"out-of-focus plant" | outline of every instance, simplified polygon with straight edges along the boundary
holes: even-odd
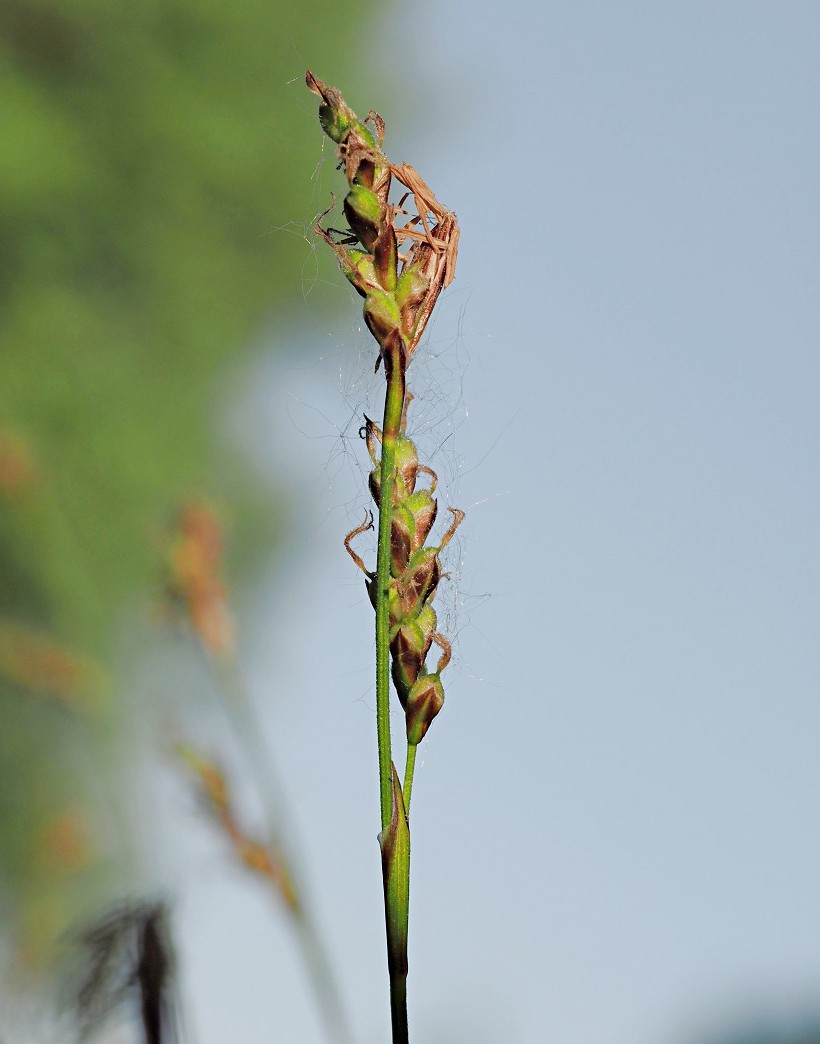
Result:
[[[181,507],[167,555],[165,590],[166,608],[174,612],[198,645],[212,674],[243,758],[244,766],[254,785],[265,814],[264,839],[253,838],[242,825],[224,773],[214,758],[206,756],[189,744],[180,744],[176,753],[192,775],[207,808],[229,842],[239,862],[272,885],[289,918],[325,1024],[328,1040],[337,1044],[348,1044],[351,1039],[344,1010],[324,942],[309,903],[303,856],[296,848],[295,830],[288,817],[284,792],[246,686],[237,652],[234,621],[229,607],[223,569],[223,532],[214,508],[200,501],[190,501]]]
[[[180,1015],[176,987],[176,964],[171,938],[168,911],[163,903],[142,901],[121,904],[85,928],[76,940],[80,954],[79,973],[75,977],[73,1005],[81,1041],[87,1041],[116,1008],[127,1005],[136,1010],[144,1044],[176,1044],[179,1040]]]
[[[812,1011],[786,1020],[762,1017],[747,1019],[736,1028],[712,1034],[698,1041],[697,1044],[820,1044],[820,1021],[816,1013]]]
[[[167,0],[157,4],[79,3],[74,0],[5,0],[0,6],[0,734],[0,911],[34,965],[48,958],[53,940],[76,915],[139,881],[140,851],[129,844],[128,815],[110,809],[122,763],[123,684],[114,659],[120,608],[152,585],[155,528],[190,487],[229,498],[247,549],[271,542],[277,524],[262,523],[245,478],[213,432],[228,362],[249,345],[272,311],[298,294],[305,246],[300,236],[278,232],[309,206],[300,175],[313,150],[294,76],[293,55],[306,46],[321,60],[352,68],[362,9],[256,0],[236,5]],[[83,851],[83,858],[42,860],[42,844],[56,823],[75,824],[83,843],[57,845],[53,852]]]

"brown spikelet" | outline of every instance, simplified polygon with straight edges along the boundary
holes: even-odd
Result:
[[[227,604],[226,586],[223,579],[223,532],[214,510],[206,504],[196,501],[190,501],[182,506],[178,514],[176,528],[167,557],[166,597],[169,604],[178,608],[184,615],[204,647],[214,655],[231,655],[235,644],[233,621]]]
[[[99,708],[104,701],[107,691],[107,679],[101,667],[92,659],[71,650],[48,635],[40,633],[9,619],[0,619],[0,675],[30,694],[52,700],[71,710],[85,712]]]
[[[248,835],[242,827],[233,805],[224,773],[215,761],[203,755],[188,745],[180,745],[177,749],[177,755],[196,780],[201,795],[211,815],[229,841],[239,862],[256,875],[269,881],[289,908],[296,911],[299,907],[299,901],[292,877],[281,854]]]

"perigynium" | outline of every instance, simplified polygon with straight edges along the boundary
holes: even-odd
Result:
[[[368,486],[378,509],[377,570],[369,571],[352,546],[352,539],[372,526],[372,516],[345,537],[345,547],[364,574],[376,619],[376,705],[381,821],[380,843],[382,859],[393,1043],[408,1042],[406,985],[410,850],[409,813],[417,748],[445,702],[441,675],[450,658],[450,645],[439,632],[432,603],[443,572],[439,556],[463,519],[463,512],[451,507],[452,521],[437,543],[428,543],[437,514],[436,473],[419,462],[416,447],[407,435],[407,370],[440,293],[454,278],[459,235],[456,216],[442,206],[419,175],[409,164],[393,165],[382,150],[385,123],[374,111],[362,122],[337,91],[307,72],[306,85],[320,98],[319,117],[323,130],[337,144],[337,155],[349,186],[342,208],[350,231],[341,234],[317,224],[316,231],[334,251],[344,274],[364,300],[364,320],[378,344],[377,370],[383,363],[386,389],[382,426],[365,417],[364,434],[373,466]],[[403,784],[393,763],[390,721],[390,679],[405,716],[406,752]],[[389,200],[394,179],[407,191],[396,203]],[[433,671],[426,664],[434,644],[439,658]],[[404,210],[412,198],[412,211]]]

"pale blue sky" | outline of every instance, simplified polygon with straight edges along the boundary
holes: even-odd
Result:
[[[383,108],[391,157],[412,162],[459,218],[464,232],[458,276],[409,375],[420,395],[414,423],[443,478],[443,497],[470,511],[448,564],[459,578],[441,606],[455,608],[456,663],[446,673],[447,706],[421,749],[414,800],[410,991],[413,1044],[696,1044],[715,1023],[751,1012],[784,1016],[820,1005],[820,836],[817,829],[820,786],[820,516],[819,456],[820,226],[820,5],[804,2],[473,4],[426,0],[383,19],[378,42],[385,98],[347,98],[356,109]],[[335,320],[317,320],[309,297],[295,305],[291,355],[259,368],[247,410],[258,454],[305,485],[285,570],[272,575],[249,625],[256,637],[252,679],[317,867],[313,875],[362,1044],[385,1042],[388,1031],[379,871],[369,603],[340,541],[367,504],[364,446],[354,439],[356,416],[379,400],[356,302],[339,278]],[[280,925],[259,893],[213,870],[195,875],[182,908],[188,983],[200,1044],[322,1041]],[[338,181],[328,149],[310,198],[317,211]],[[290,82],[309,55],[280,77],[290,105],[313,107]]]

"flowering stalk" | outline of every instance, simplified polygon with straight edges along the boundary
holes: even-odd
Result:
[[[347,535],[344,545],[363,573],[376,618],[376,705],[381,821],[380,843],[382,858],[393,1042],[403,1044],[408,1040],[406,993],[410,847],[409,808],[417,747],[444,703],[440,674],[450,658],[449,644],[436,630],[436,615],[431,604],[442,573],[439,556],[463,518],[463,512],[451,508],[454,520],[437,546],[425,546],[437,514],[435,473],[419,462],[416,448],[406,434],[407,408],[406,371],[441,290],[453,280],[459,235],[456,216],[442,207],[418,173],[408,164],[392,165],[383,152],[384,121],[372,111],[364,122],[344,103],[341,93],[307,72],[307,86],[320,97],[319,118],[323,129],[338,146],[338,156],[350,188],[342,206],[350,231],[337,239],[319,224],[316,231],[334,251],[345,276],[364,299],[364,319],[379,348],[376,369],[383,362],[387,389],[381,430],[365,417],[364,433],[373,465],[369,488],[379,511],[376,571],[369,571],[351,545],[353,538],[373,525],[367,521]],[[390,720],[390,678],[405,715],[407,746],[403,787],[392,760]],[[442,651],[435,672],[428,672],[425,660],[434,642]],[[398,206],[388,202],[393,178],[407,190]],[[430,488],[415,488],[419,474],[430,476]],[[402,205],[412,194],[415,213],[407,214]]]

